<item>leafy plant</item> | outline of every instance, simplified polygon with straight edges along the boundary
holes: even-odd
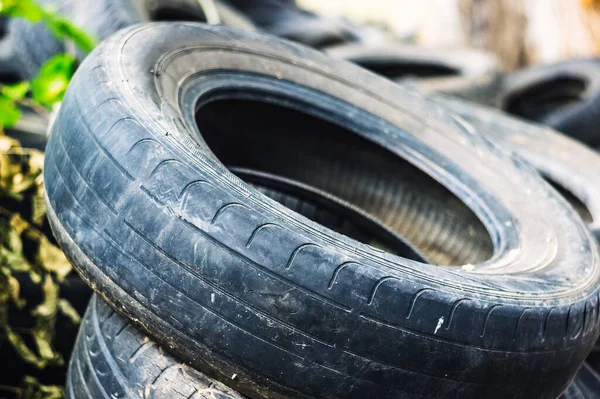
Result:
[[[0,137],[0,340],[10,344],[23,360],[39,368],[43,368],[49,365],[62,365],[64,361],[59,353],[54,350],[52,344],[57,316],[59,312],[75,323],[79,323],[79,316],[68,301],[59,297],[59,284],[73,269],[62,252],[48,237],[44,232],[46,212],[43,196],[43,181],[42,177],[43,155],[40,151],[21,148],[17,141],[5,136]],[[27,277],[33,282],[40,285],[43,298],[31,311],[34,321],[32,328],[15,327],[10,324],[9,315],[11,308],[22,309],[27,303],[27,298],[23,298],[20,291],[20,281]],[[52,397],[53,388],[34,384],[27,387],[27,393],[36,387],[48,391],[48,395],[39,397]]]
[[[63,53],[56,55],[45,62],[36,76],[32,79],[11,84],[0,84],[0,344],[9,343],[24,361],[39,368],[64,364],[64,360],[52,345],[57,315],[62,314],[75,323],[79,323],[79,315],[69,302],[59,297],[59,285],[73,269],[60,249],[51,240],[46,222],[46,211],[43,195],[43,153],[35,150],[22,148],[17,141],[4,135],[4,129],[15,125],[21,117],[24,108],[48,117],[53,107],[61,101],[77,66],[75,55]],[[73,42],[83,52],[90,52],[95,43],[94,39],[50,8],[41,6],[32,0],[0,0],[0,14],[15,18],[24,18],[33,23],[44,23],[57,39]],[[41,288],[42,301],[34,305],[31,313],[34,320],[32,328],[10,326],[10,309],[23,309],[27,304],[27,298],[22,298],[20,281],[27,277]],[[9,388],[21,398],[55,399],[63,397],[62,387],[41,385],[33,377],[25,377],[21,388]]]
[[[13,84],[0,84],[0,128],[10,127],[16,124],[22,115],[21,108],[28,108],[45,115],[49,109],[62,100],[69,82],[73,76],[76,66],[76,57],[72,54],[61,53],[56,55],[45,62],[37,76],[30,81],[24,81]],[[60,15],[53,8],[43,7],[32,0],[0,0],[0,14],[10,17],[23,18],[33,23],[44,23],[51,32],[60,40],[71,41],[83,52],[90,52],[96,43],[92,37]]]
[[[54,35],[60,40],[72,40],[83,52],[89,52],[95,47],[95,40],[85,32],[57,13],[54,9],[47,7],[43,7],[33,0],[0,0],[0,13],[9,17],[18,17],[26,19],[33,23],[43,22]]]

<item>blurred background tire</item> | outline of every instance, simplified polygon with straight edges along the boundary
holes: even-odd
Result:
[[[537,66],[517,71],[506,77],[500,94],[499,105],[505,111],[516,116],[547,125],[561,132],[593,147],[600,146],[600,131],[598,127],[600,123],[600,61],[595,59],[578,59]]]
[[[502,76],[500,66],[497,59],[491,54],[481,50],[428,48],[411,45],[392,44],[384,45],[347,44],[327,49],[329,55],[350,61],[364,68],[394,81],[414,80],[421,90],[432,92],[440,92],[487,104],[494,104],[497,100],[497,92],[500,86]]]

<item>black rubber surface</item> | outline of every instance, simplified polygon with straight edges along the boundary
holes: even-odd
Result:
[[[259,191],[291,210],[298,213],[323,226],[366,244],[415,260],[425,262],[425,256],[413,247],[411,243],[381,222],[359,208],[339,198],[310,186],[296,181],[269,174],[248,169],[230,168],[232,172]]]
[[[0,35],[0,83],[14,83],[35,76],[43,62],[53,55],[64,51],[64,46],[56,40],[55,40],[42,23],[32,24],[22,18],[9,18],[0,16],[0,29],[2,32]]]
[[[594,399],[600,397],[600,377],[596,371],[588,364],[584,364],[578,372],[572,383],[569,386],[560,398],[561,399]]]
[[[85,315],[70,363],[67,381],[67,399],[103,398],[176,399],[242,399],[241,395],[174,358],[163,348],[121,317],[95,295]],[[600,397],[600,377],[588,365],[584,364],[560,399],[595,399]]]
[[[600,188],[597,183],[600,179],[600,155],[583,144],[545,126],[526,122],[512,117],[494,109],[444,96],[439,96],[435,99],[441,104],[459,115],[481,132],[498,141],[515,155],[524,159],[537,169],[574,208],[582,219],[589,227],[597,239],[600,239]],[[598,344],[594,350],[599,350]]]
[[[598,336],[598,252],[590,232],[563,199],[527,167],[436,105],[357,67],[302,47],[257,34],[194,24],[152,24],[128,29],[106,41],[83,63],[69,89],[48,143],[45,172],[50,220],[61,247],[87,282],[115,309],[182,360],[251,397],[346,397],[353,398],[432,397],[557,397],[564,391]],[[431,215],[444,215],[458,222],[457,234],[464,234],[463,249],[436,251],[441,259],[477,260],[459,267],[426,264],[390,254],[321,226],[261,194],[227,170],[224,164],[278,175],[315,187],[362,209],[400,235],[418,229],[421,221],[406,221],[397,229],[383,217],[399,210],[389,194],[419,195],[403,214],[424,215],[421,204],[433,204]],[[427,245],[408,239],[428,257]]]
[[[175,358],[121,317],[94,295],[91,301],[82,323],[70,363],[66,386],[67,399],[129,398],[158,399],[243,399],[240,395],[225,386],[188,366]]]
[[[501,93],[499,102],[502,109],[514,115],[545,124],[591,146],[600,146],[600,133],[597,128],[600,121],[600,61],[596,59],[576,59],[538,66],[516,72],[506,78]]]

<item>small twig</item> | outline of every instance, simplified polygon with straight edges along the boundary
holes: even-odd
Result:
[[[33,110],[44,117],[49,119],[51,114],[50,110],[38,103],[28,98],[25,98],[20,100],[16,101],[18,104],[29,108]]]
[[[208,24],[215,25],[221,24],[221,19],[217,8],[213,0],[198,0],[199,4],[203,11],[205,17]]]
[[[47,108],[35,101],[29,98],[21,98],[23,99],[14,100],[17,104],[31,109],[44,117],[48,119],[50,118],[50,112]],[[0,83],[0,93],[6,85]]]

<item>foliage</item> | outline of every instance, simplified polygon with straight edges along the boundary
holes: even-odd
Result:
[[[43,154],[39,151],[21,148],[18,142],[4,135],[4,128],[14,126],[21,117],[23,109],[28,109],[46,116],[55,105],[61,102],[77,65],[74,54],[58,54],[45,62],[36,76],[30,80],[9,84],[0,84],[0,345],[9,343],[23,360],[39,368],[64,364],[64,360],[52,345],[57,315],[62,314],[75,323],[79,322],[79,315],[69,302],[59,297],[59,284],[73,269],[60,249],[52,242],[46,220],[46,211],[43,195]],[[83,53],[91,51],[96,40],[50,8],[41,6],[33,0],[0,0],[0,14],[9,17],[26,19],[33,23],[43,23],[58,39],[74,43]],[[64,396],[62,387],[41,385],[33,377],[25,377],[20,388],[9,388],[24,399],[56,399]],[[16,309],[23,309],[28,305],[34,320],[32,327],[27,329],[10,325],[9,314]],[[43,297],[40,303],[27,304],[27,299],[21,295],[21,282],[28,278],[40,287]]]
[[[70,264],[57,246],[52,243],[43,231],[46,212],[43,197],[43,185],[42,176],[43,154],[35,150],[24,149],[14,140],[5,136],[0,136],[0,262],[0,336],[9,342],[24,360],[40,368],[50,365],[63,364],[63,358],[52,348],[52,342],[57,313],[62,313],[74,322],[78,322],[79,317],[70,304],[58,296],[59,284],[72,269]],[[8,316],[11,307],[22,308],[26,303],[26,298],[21,297],[19,279],[25,276],[41,286],[43,293],[43,300],[31,311],[35,321],[32,329],[23,331],[10,327]],[[24,339],[23,334],[29,335],[29,340]]]
[[[33,100],[42,105],[49,107],[61,101],[64,96],[67,87],[73,75],[75,67],[75,58],[67,54],[59,54],[49,59],[43,66],[38,74],[31,82],[31,91]]]
[[[43,22],[54,35],[60,40],[72,40],[83,52],[90,52],[95,45],[95,41],[92,37],[50,8],[42,7],[33,0],[0,0],[0,13],[7,16],[24,18],[33,23]]]
[[[21,108],[32,108],[37,110],[50,109],[56,104],[62,101],[68,84],[72,77],[76,66],[76,58],[71,54],[58,54],[45,62],[37,76],[30,81],[24,81],[9,85],[0,85],[0,127],[10,127],[16,124],[22,115]],[[32,0],[0,0],[0,14],[10,17],[24,18],[33,23],[44,23],[47,27],[58,39],[71,41],[77,45],[81,51],[88,52],[92,50],[96,41],[89,35],[50,8],[43,7]]]

